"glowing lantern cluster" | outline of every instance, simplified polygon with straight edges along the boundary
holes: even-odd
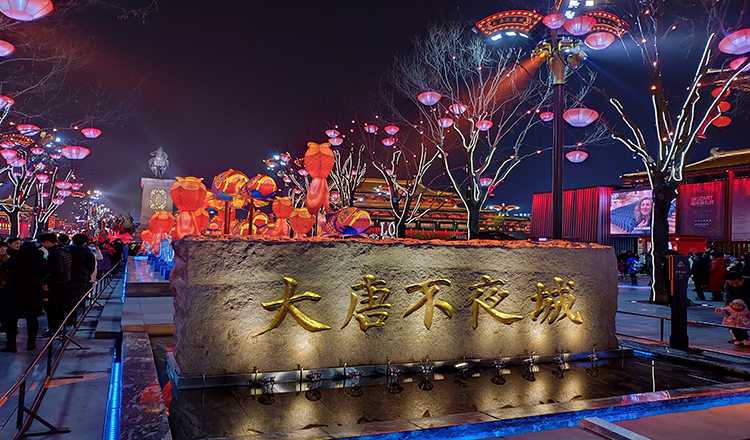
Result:
[[[739,55],[750,52],[750,28],[737,31],[730,34],[721,40],[718,47],[721,52],[728,54]]]
[[[329,144],[325,143],[319,145],[310,141],[304,158],[305,168],[312,179],[307,193],[306,202],[307,209],[311,212],[315,212],[322,207],[327,209],[328,203],[328,186],[326,180],[334,165],[334,157]]]
[[[563,117],[571,126],[576,127],[585,127],[589,125],[596,120],[599,116],[598,112],[590,109],[584,108],[576,108],[565,111],[563,114]]]
[[[612,34],[608,32],[595,32],[586,37],[585,44],[590,48],[596,50],[601,50],[605,49],[611,45],[615,41],[616,37]]]
[[[330,129],[325,131],[326,135],[330,138],[338,137],[340,134],[340,132],[334,129]]]
[[[90,154],[90,150],[84,147],[78,146],[69,146],[61,149],[60,151],[63,156],[69,159],[74,160],[80,160],[86,158]]]
[[[580,36],[585,34],[589,32],[593,27],[596,23],[596,19],[592,17],[581,15],[565,22],[563,26],[566,31],[572,35],[576,36]]]
[[[34,136],[40,132],[40,128],[38,126],[31,124],[20,124],[15,128],[19,131],[18,132],[26,136]]]
[[[58,205],[62,205],[65,201],[64,199],[60,198],[54,198],[49,201],[53,204]]]
[[[26,164],[26,160],[22,158],[18,157],[16,157],[6,162],[13,167],[21,167],[25,165]]]
[[[40,18],[50,13],[54,9],[51,0],[0,0],[0,12],[9,18],[21,21],[32,21]]]
[[[50,179],[48,175],[43,173],[36,174],[36,179],[41,183],[45,183],[49,182]]]
[[[72,187],[72,183],[67,181],[59,181],[55,182],[55,187],[59,189],[68,189]]]
[[[102,134],[102,131],[96,128],[90,127],[86,128],[81,129],[82,134],[87,138],[92,139],[94,139],[98,137]]]
[[[15,47],[10,43],[6,41],[2,40],[0,40],[0,57],[6,57],[10,55],[15,51]]]
[[[492,178],[487,177],[483,177],[479,179],[479,183],[480,187],[485,188],[489,187],[492,184],[493,180]]]
[[[540,119],[542,119],[542,121],[547,122],[552,121],[554,118],[554,114],[555,113],[547,111],[549,112],[544,112],[539,115]]]
[[[56,160],[62,158],[62,155],[58,153],[50,153],[50,158]]]
[[[67,197],[72,195],[72,191],[65,189],[61,189],[63,190],[58,190],[57,194],[62,197]]]
[[[369,215],[366,211],[352,207],[348,207],[340,210],[333,218],[333,224],[335,231],[343,235],[356,235],[364,233],[372,226],[371,219]]]
[[[734,59],[729,65],[731,69],[736,70],[744,63],[747,61],[748,57],[741,57]],[[748,65],[741,71],[744,72],[750,70],[750,65]]]
[[[75,191],[80,190],[83,186],[83,184],[79,182],[71,182],[71,186],[70,188]]]
[[[442,97],[438,92],[423,92],[417,96],[417,100],[424,105],[431,106],[437,103]]]
[[[44,153],[44,149],[40,147],[34,147],[30,149],[30,152],[35,155],[40,155]]]

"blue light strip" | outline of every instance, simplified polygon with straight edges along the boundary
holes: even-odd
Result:
[[[658,358],[661,357],[657,354],[644,351],[635,349],[633,349],[633,351],[634,355],[642,357],[653,358]]]
[[[125,298],[126,294],[127,276],[128,265],[126,260],[125,265],[125,267],[123,279],[123,284],[121,298],[121,302],[124,303]]]
[[[122,361],[118,361],[115,354],[113,361],[111,372],[107,405],[107,411],[103,433],[103,440],[119,440],[120,436],[121,397],[122,373]]]

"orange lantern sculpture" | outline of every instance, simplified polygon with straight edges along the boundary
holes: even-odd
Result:
[[[265,200],[273,196],[277,190],[277,186],[274,179],[266,175],[258,174],[247,182],[243,187],[241,191],[245,197],[249,198]]]
[[[348,207],[341,210],[335,215],[333,224],[336,231],[343,235],[356,235],[364,233],[372,226],[371,219],[369,215],[366,211],[352,207]]]
[[[232,207],[238,208],[244,206],[245,199],[241,193],[241,190],[248,181],[248,177],[242,172],[230,169],[214,177],[212,185],[212,192],[215,198],[223,201],[224,218],[229,217],[229,212]],[[230,234],[230,224],[226,221],[223,226],[223,234]]]
[[[242,220],[238,222],[234,222],[233,226],[232,227],[232,233],[235,235],[250,235],[250,225],[249,221],[245,220]]]
[[[171,197],[175,206],[181,211],[195,211],[203,206],[206,196],[206,187],[202,182],[203,178],[189,177],[176,177],[177,182],[172,185],[170,192]]]
[[[311,213],[307,209],[301,208],[299,209],[295,209],[292,213],[289,220],[292,228],[296,235],[304,235],[310,232],[312,229],[315,219]]]
[[[328,186],[326,180],[334,165],[334,156],[329,143],[317,144],[309,141],[305,157],[305,168],[312,179],[307,195],[306,204],[308,211],[315,212],[322,207],[327,209],[328,201]]]
[[[168,233],[175,225],[175,219],[171,212],[164,211],[156,211],[149,221],[149,229],[152,233],[151,244],[150,248],[156,253],[158,253],[161,240],[169,237]]]
[[[275,200],[272,207],[273,211],[277,218],[273,231],[273,236],[289,236],[289,226],[287,220],[291,215],[294,209],[291,199],[288,197],[280,197]]]
[[[252,226],[252,234],[263,234],[269,225],[270,221],[267,215],[261,212],[257,212],[253,217]]]

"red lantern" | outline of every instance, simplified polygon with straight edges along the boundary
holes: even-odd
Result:
[[[244,185],[249,181],[248,177],[242,172],[230,169],[221,173],[214,178],[212,185],[212,191],[214,196],[218,199],[225,201],[232,201],[236,198],[240,198],[240,191]]]
[[[153,237],[153,233],[150,230],[146,229],[140,233],[140,239],[145,243],[150,242],[152,237]]]
[[[44,149],[40,147],[34,147],[30,149],[30,152],[35,155],[40,155],[44,153]]]
[[[14,104],[15,102],[12,98],[2,95],[0,95],[0,110],[3,110],[8,108]]]
[[[566,31],[572,35],[576,36],[580,36],[585,34],[589,32],[596,23],[596,19],[592,17],[581,15],[565,22],[563,26]]]
[[[327,183],[325,178],[313,178],[307,191],[305,203],[308,211],[312,214],[322,208],[327,210],[329,203],[328,196],[329,192]]]
[[[62,155],[58,153],[51,153],[50,156],[50,158],[56,160],[62,158]]]
[[[180,177],[176,177],[177,182],[173,184],[170,190],[170,195],[174,204],[181,212],[186,211],[190,212],[198,210],[203,204],[205,200],[207,190],[205,186],[202,182],[203,178],[189,177],[184,178]]]
[[[390,138],[385,138],[381,140],[382,144],[388,147],[392,146],[396,143],[396,139],[389,137]]]
[[[468,108],[468,106],[464,104],[459,103],[455,103],[451,105],[450,105],[448,109],[456,115],[458,115],[463,114]]]
[[[338,137],[340,135],[339,131],[338,131],[334,129],[330,129],[325,131],[326,135],[330,138]]]
[[[726,116],[719,116],[719,117],[713,120],[712,123],[715,126],[721,129],[725,128],[727,126],[732,122],[731,118],[730,118]]]
[[[450,118],[444,117],[446,118],[441,118],[437,121],[439,126],[443,128],[447,128],[453,125],[454,121],[452,118]]]
[[[96,128],[90,127],[81,130],[82,134],[87,138],[92,139],[99,137],[102,133],[102,131]]]
[[[722,87],[718,87],[714,89],[713,89],[711,93],[711,96],[715,98],[721,93]],[[727,89],[723,96],[724,99],[730,95],[730,89]]]
[[[548,15],[544,17],[543,22],[549,29],[558,29],[563,26],[566,20],[565,15],[558,13],[554,13]]]
[[[393,125],[389,125],[384,127],[384,131],[389,135],[393,136],[394,135],[400,130],[398,126]]]
[[[440,94],[436,92],[423,92],[417,96],[418,101],[425,105],[430,106],[435,104],[442,98]]]
[[[42,197],[49,197],[50,194],[47,192],[43,192],[42,195]]]
[[[57,194],[62,197],[67,197],[71,195],[72,193],[72,191],[65,189],[61,189],[63,190],[58,190]]]
[[[48,175],[43,173],[40,173],[35,176],[38,181],[42,183],[46,183],[50,180]]]
[[[0,12],[4,15],[12,19],[22,21],[33,21],[46,15],[53,10],[53,3],[49,0],[5,0],[0,2]]]
[[[718,109],[721,113],[725,113],[726,112],[731,108],[731,104],[726,101],[723,101],[718,104]]]
[[[584,161],[588,157],[588,153],[586,151],[580,150],[573,150],[565,154],[565,156],[570,162],[575,163],[580,163]]]
[[[51,198],[51,203],[60,206],[58,205],[62,205],[65,201],[64,199],[58,198],[53,198],[52,200]]]
[[[576,127],[585,127],[589,125],[596,120],[599,116],[598,112],[590,109],[584,108],[576,108],[565,111],[563,114],[563,117],[571,126]]]
[[[294,209],[291,199],[288,197],[279,197],[273,202],[272,209],[275,215],[279,218],[285,219],[290,217]]]
[[[718,46],[719,50],[724,53],[738,55],[746,53],[750,51],[750,28],[748,29],[743,29],[730,34],[721,40]]]
[[[555,113],[547,111],[549,112],[544,112],[539,115],[539,116],[544,122],[548,122],[553,120],[554,118],[554,114]]]
[[[71,185],[71,189],[75,191],[80,190],[83,186],[83,184],[79,182],[72,182]]]
[[[180,239],[188,235],[200,234],[201,229],[198,229],[195,213],[192,211],[181,211],[177,214],[173,237],[176,239]]]
[[[2,40],[0,40],[0,57],[5,57],[10,55],[14,52],[15,48],[12,44],[6,41]]]
[[[329,138],[328,141],[332,146],[338,146],[342,144],[343,143],[343,139],[339,137],[332,137],[334,138]]]
[[[731,69],[736,70],[745,62],[746,62],[748,58],[746,57],[741,57],[734,59],[729,65]],[[748,65],[741,71],[744,72],[750,70],[750,65]]]
[[[55,187],[57,187],[59,189],[68,189],[72,187],[72,183],[67,181],[58,181],[56,182],[55,183]]]
[[[479,183],[480,187],[484,188],[488,187],[492,184],[493,180],[492,178],[487,177],[483,177],[479,179]]]
[[[1,151],[0,150],[0,155],[7,161],[9,161],[16,157],[18,153],[14,150],[10,149],[5,149]]]
[[[242,189],[242,193],[249,198],[265,200],[273,196],[277,190],[277,186],[275,180],[269,176],[258,174],[248,181]]]
[[[168,232],[175,224],[175,219],[171,212],[164,211],[156,211],[152,216],[149,222],[149,230],[155,234]]]
[[[262,212],[258,211],[253,217],[252,228],[252,235],[258,234],[262,234],[269,224],[269,219],[267,215]]]
[[[18,131],[22,134],[26,136],[34,136],[40,132],[40,128],[38,126],[31,124],[21,124],[16,127]]]
[[[605,49],[611,45],[615,40],[615,36],[608,32],[597,32],[593,33],[586,37],[585,44],[592,49],[597,50],[601,50]]]
[[[293,230],[296,234],[302,235],[306,234],[311,231],[314,223],[314,218],[306,209],[302,208],[300,209],[295,209],[292,213],[289,219],[291,226]]]
[[[372,134],[376,133],[378,131],[378,127],[374,125],[370,124],[368,124],[364,126],[365,131]]]
[[[84,147],[78,146],[69,146],[61,149],[62,155],[69,159],[74,160],[78,160],[83,159],[89,155],[90,150]]]
[[[308,148],[304,158],[305,168],[311,177],[316,178],[327,178],[334,165],[334,157],[329,144],[325,143],[321,144],[310,142],[307,144]]]
[[[486,131],[490,129],[493,125],[492,121],[486,120],[480,120],[475,123],[475,126],[481,131]]]

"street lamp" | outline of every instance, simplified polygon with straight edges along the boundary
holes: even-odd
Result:
[[[486,36],[495,41],[508,36],[520,35],[527,38],[530,32],[542,21],[549,31],[547,39],[541,41],[532,52],[532,56],[545,56],[553,78],[553,143],[552,153],[553,157],[552,214],[552,239],[562,239],[562,224],[564,144],[563,120],[566,66],[577,69],[586,58],[586,53],[581,49],[584,43],[579,37],[590,34],[585,43],[592,49],[599,50],[606,48],[617,37],[621,37],[628,31],[628,25],[616,15],[602,11],[589,11],[577,16],[573,9],[561,13],[558,2],[555,9],[546,17],[535,12],[521,10],[507,11],[490,16],[478,22],[476,26]],[[570,2],[570,7],[577,8],[581,2]]]

